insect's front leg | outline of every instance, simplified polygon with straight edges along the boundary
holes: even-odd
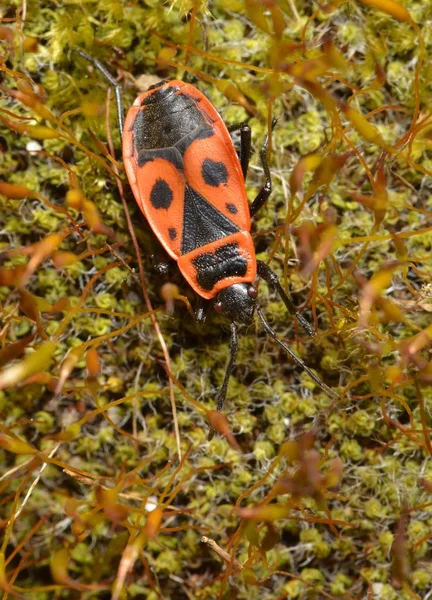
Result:
[[[250,157],[251,151],[251,130],[250,126],[245,123],[231,125],[228,129],[230,133],[240,130],[240,161],[244,180],[246,180]]]
[[[272,189],[272,182],[271,175],[267,160],[268,136],[267,134],[263,146],[260,152],[260,157],[262,165],[264,172],[265,181],[263,185],[257,195],[253,201],[250,206],[250,213],[251,217],[255,216],[255,215],[262,207],[270,196]]]
[[[277,291],[281,299],[285,305],[289,313],[295,317],[298,322],[311,337],[315,337],[316,334],[309,322],[298,312],[291,299],[285,291],[280,282],[275,272],[266,264],[258,259],[257,264],[257,270],[258,276],[265,280],[265,281]]]
[[[116,101],[117,109],[117,115],[120,133],[121,138],[123,136],[124,122],[124,114],[122,94],[122,87],[116,80],[113,76],[99,60],[89,55],[81,49],[76,49],[76,52],[83,58],[92,64],[108,81],[112,85],[114,89]]]
[[[230,325],[231,330],[230,349],[230,355],[228,364],[223,382],[220,390],[218,395],[217,410],[220,411],[222,410],[225,401],[230,377],[234,368],[237,354],[238,350],[238,340],[237,327],[233,321]]]
[[[224,380],[221,387],[217,397],[217,410],[222,411],[226,397],[229,381],[231,375],[235,365],[235,362],[238,350],[238,337],[236,324],[232,322],[230,325],[231,330],[230,349],[230,356],[225,375]],[[215,432],[214,428],[211,428],[208,438],[209,442],[213,437]]]
[[[322,381],[304,362],[304,361],[295,354],[286,343],[280,340],[267,322],[259,306],[257,304],[256,311],[267,335],[269,335],[278,345],[282,347],[295,363],[305,371],[309,376],[329,397],[335,400],[340,400],[339,395]]]

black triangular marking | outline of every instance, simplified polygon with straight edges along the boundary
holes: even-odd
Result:
[[[233,234],[239,231],[239,228],[231,221],[221,213],[200,194],[195,190],[186,185],[185,190],[183,232],[181,254],[185,254],[214,241]]]

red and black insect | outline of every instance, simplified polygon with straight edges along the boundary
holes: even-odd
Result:
[[[240,129],[241,147],[239,159],[228,129],[219,114],[207,98],[196,87],[181,81],[162,81],[138,96],[129,111],[123,126],[123,111],[120,86],[100,62],[79,50],[81,55],[92,63],[115,87],[119,123],[123,136],[123,156],[126,173],[137,203],[168,255],[176,261],[182,274],[200,298],[214,301],[214,309],[229,318],[231,329],[230,357],[224,380],[218,395],[217,408],[222,409],[238,347],[237,322],[250,324],[256,311],[265,330],[318,385],[331,397],[337,397],[336,393],[320,380],[290,348],[278,338],[265,319],[257,300],[257,289],[252,285],[257,275],[267,281],[277,291],[288,310],[311,336],[315,335],[310,325],[297,311],[272,270],[265,263],[256,260],[254,247],[250,232],[250,220],[265,203],[272,189],[271,177],[267,162],[267,138],[260,155],[266,181],[253,202],[249,205],[244,184],[247,173],[251,147],[251,128],[245,123],[230,129]],[[201,306],[196,312],[197,322],[205,320],[204,312]]]

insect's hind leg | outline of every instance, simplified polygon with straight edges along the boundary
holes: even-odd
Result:
[[[229,132],[232,133],[236,131],[240,131],[240,160],[243,176],[246,181],[251,151],[251,129],[249,125],[245,123],[242,123],[233,125],[228,128]]]
[[[112,85],[114,89],[117,109],[117,116],[120,132],[121,137],[123,136],[124,122],[124,112],[122,96],[122,87],[116,80],[113,76],[99,60],[89,55],[81,49],[76,49],[76,52],[83,58],[92,64],[108,81]]]

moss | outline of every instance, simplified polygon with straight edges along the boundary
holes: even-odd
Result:
[[[425,569],[417,569],[412,573],[411,578],[414,587],[419,590],[425,590],[429,589],[430,581],[431,574],[429,570]]]
[[[429,553],[427,541],[417,545],[428,533],[430,511],[418,479],[432,479],[424,465],[422,426],[414,380],[417,368],[428,360],[426,346],[406,360],[407,342],[430,324],[417,294],[431,276],[428,185],[430,124],[421,122],[431,103],[427,62],[421,68],[418,129],[408,140],[415,102],[413,79],[421,48],[413,27],[369,6],[344,4],[317,12],[306,2],[268,4],[263,11],[257,3],[222,0],[213,3],[173,2],[169,9],[159,0],[128,4],[113,0],[55,7],[29,0],[24,27],[9,20],[0,31],[8,68],[23,74],[17,78],[3,70],[1,107],[23,119],[1,114],[20,123],[40,123],[61,131],[60,137],[31,144],[33,136],[12,131],[1,122],[0,182],[25,185],[62,209],[67,190],[78,185],[116,236],[92,232],[80,211],[68,208],[69,217],[35,197],[16,200],[0,195],[2,230],[0,363],[9,359],[9,345],[33,336],[19,356],[1,366],[0,378],[47,339],[57,341],[53,360],[27,379],[0,392],[2,435],[15,434],[47,455],[54,449],[53,437],[81,419],[80,433],[62,441],[43,473],[14,525],[8,545],[17,549],[14,566],[32,561],[32,572],[16,567],[16,592],[40,599],[46,595],[31,588],[56,583],[58,594],[69,595],[63,584],[51,581],[46,567],[58,544],[68,549],[70,575],[80,583],[111,585],[137,515],[109,526],[94,491],[102,486],[122,488],[118,501],[138,511],[149,494],[165,505],[161,531],[144,545],[125,582],[124,593],[131,597],[214,598],[225,594],[266,600],[277,596],[313,600],[325,595],[406,599],[407,594],[390,586],[392,529],[400,513],[401,489],[411,509],[408,542],[412,572],[409,585],[420,594],[427,590]],[[258,153],[267,132],[267,106],[277,117],[270,159],[274,192],[252,224],[258,259],[269,263],[318,333],[312,341],[296,323],[271,287],[261,280],[258,299],[271,326],[321,379],[342,395],[331,400],[266,337],[259,324],[239,329],[239,351],[223,414],[242,451],[230,447],[223,435],[207,441],[208,427],[203,410],[214,407],[229,356],[227,324],[208,310],[206,323],[198,328],[180,300],[170,318],[157,312],[160,331],[170,355],[181,440],[183,463],[178,460],[164,354],[150,318],[120,334],[116,332],[145,311],[136,258],[111,162],[102,147],[108,139],[105,114],[107,81],[74,51],[79,46],[96,55],[121,82],[126,107],[136,96],[135,80],[142,74],[189,79],[207,94],[229,124],[247,121],[253,130],[251,163],[246,184],[248,196],[254,198],[263,176]],[[289,491],[273,499],[272,487],[304,468],[308,486],[315,481],[314,463],[299,441],[312,426],[315,432],[314,447],[321,458],[319,473],[331,473],[336,457],[344,463],[337,487],[320,487],[330,514],[324,514],[310,496],[298,496],[290,519],[253,523],[261,538],[269,529],[279,541],[265,556],[249,546],[237,509],[275,503],[290,507]],[[52,305],[66,298],[70,305],[52,314],[43,308],[38,324],[3,270],[30,264],[35,244],[56,231],[66,235],[59,249],[73,252],[80,260],[67,268],[56,269],[49,255],[38,264],[24,288]],[[4,497],[0,518],[8,523],[39,469],[29,456],[2,450]],[[176,269],[163,276],[153,273],[150,258],[155,245],[127,186],[123,186],[146,270],[146,289],[155,310],[163,307],[159,287],[168,280],[195,301]],[[389,231],[400,234],[411,262],[381,292],[403,311],[405,319],[389,320],[368,293],[368,282],[389,261],[401,258]],[[344,165],[307,197],[307,189],[320,172],[299,167],[310,152],[345,156]],[[100,375],[89,379],[92,354],[82,355],[59,394],[53,394],[67,352],[91,340],[100,360]],[[355,194],[373,198],[381,162],[389,201],[384,222],[374,231],[374,215]],[[64,125],[49,120],[9,95],[6,89],[25,90],[29,75],[36,81],[33,89]],[[248,578],[228,574],[222,559],[198,541],[203,532],[248,565]],[[356,109],[393,149],[387,152],[370,142],[341,109],[345,103]],[[430,3],[411,0],[405,4],[423,32],[427,50],[431,44]],[[337,247],[320,248],[321,229],[328,221],[337,226]],[[233,84],[252,109],[228,99],[217,85],[221,78]],[[122,153],[112,93],[109,127],[118,161]],[[299,444],[297,458],[277,455],[287,440]],[[340,536],[334,536],[325,520],[330,516],[354,527],[337,526]],[[82,540],[73,529],[85,514],[90,516]],[[372,300],[365,324],[359,329],[359,314],[366,300]],[[281,564],[299,580],[270,574]],[[104,551],[117,536],[124,536],[106,561]],[[181,46],[173,54],[156,33]],[[29,50],[20,30],[39,42]],[[343,55],[346,64],[336,63],[330,45]],[[105,415],[90,411],[117,402]],[[277,67],[277,75],[253,70]],[[413,418],[410,424],[402,402],[408,404]],[[155,61],[169,55],[171,67]],[[298,514],[317,523],[296,522]],[[44,519],[33,534],[38,514]],[[123,311],[130,319],[110,314]],[[316,270],[308,268],[320,256]]]
[[[330,589],[331,593],[337,596],[345,594],[349,589],[352,585],[353,579],[343,573],[339,573],[334,579],[330,585]]]
[[[351,46],[356,44],[364,48],[364,31],[358,24],[351,22],[341,23],[341,24],[338,28],[338,37],[345,43],[347,43]]]
[[[288,598],[300,598],[305,588],[304,584],[298,580],[293,580],[285,584],[283,588],[283,592],[287,595]]]
[[[286,424],[282,421],[280,424],[269,427],[266,430],[269,440],[279,446],[286,438]]]
[[[131,466],[135,464],[136,458],[136,449],[130,446],[124,444],[119,446],[119,445],[115,448],[114,459],[117,465],[122,466],[129,465]]]
[[[421,540],[425,540],[421,543],[416,545],[414,553],[416,558],[424,557],[428,550],[428,543],[426,539],[424,539],[428,534],[429,527],[424,523],[420,521],[416,521],[418,522],[413,522],[408,525],[408,536],[412,544]]]
[[[180,561],[175,559],[172,552],[165,550],[160,553],[156,560],[157,567],[163,572],[164,571],[170,573],[174,573],[178,572],[181,567]]]
[[[250,414],[247,408],[243,411],[236,411],[234,415],[232,420],[237,430],[243,433],[252,433],[256,425],[257,421],[256,417]]]
[[[321,535],[320,533],[317,529],[313,528],[308,528],[310,529],[305,529],[301,531],[300,536],[300,540],[304,543],[317,543],[317,542],[321,541]]]
[[[348,430],[352,432],[363,436],[367,436],[371,434],[375,426],[375,422],[374,418],[365,411],[361,410],[357,410],[354,414],[350,415],[347,421],[347,426]]]
[[[387,72],[387,76],[389,83],[393,85],[394,93],[399,100],[403,102],[409,100],[411,92],[411,84],[408,82],[412,81],[412,75],[405,64],[401,61],[394,61],[388,65]]]
[[[313,584],[315,589],[319,589],[320,585],[324,583],[324,576],[319,570],[310,568],[302,569],[301,574],[302,579],[307,583]]]
[[[364,509],[366,516],[372,519],[376,519],[385,518],[387,511],[386,507],[381,504],[378,499],[372,498],[365,503]]]
[[[399,592],[394,589],[391,585],[387,584],[379,583],[375,583],[372,587],[373,592],[376,597],[384,597],[390,600],[397,600],[400,596]]]
[[[54,416],[45,411],[38,411],[34,416],[36,429],[42,433],[47,433],[53,430],[54,422]]]
[[[274,446],[268,441],[262,440],[264,441],[257,441],[254,446],[254,453],[258,461],[267,461],[274,457],[275,452]]]

